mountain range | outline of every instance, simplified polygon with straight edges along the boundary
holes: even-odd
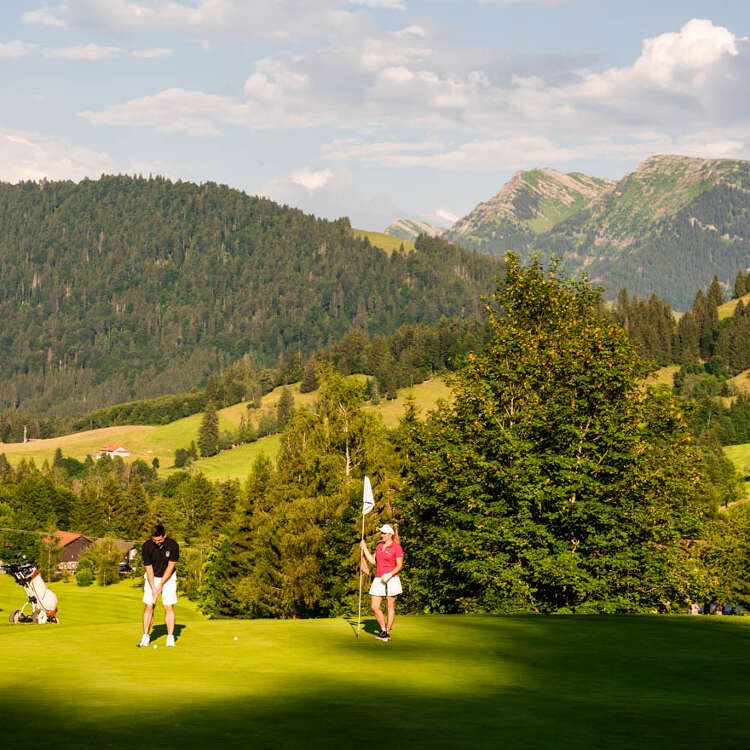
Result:
[[[584,271],[612,300],[621,288],[644,297],[656,292],[678,310],[689,309],[696,289],[706,287],[714,275],[729,289],[737,272],[750,266],[750,162],[720,159],[711,160],[671,155],[659,155],[648,158],[632,173],[617,181],[597,178],[577,172],[565,174],[550,168],[518,172],[495,196],[480,204],[441,235],[446,239],[500,258],[511,248],[526,260],[539,251],[544,259],[553,253],[560,257],[567,272],[575,276]]]

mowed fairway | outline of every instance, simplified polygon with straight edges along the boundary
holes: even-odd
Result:
[[[379,643],[368,633],[359,642],[345,620],[291,621],[207,621],[187,602],[178,608],[179,636],[176,649],[165,649],[162,630],[155,640],[159,648],[137,649],[140,589],[125,581],[107,589],[55,583],[60,600],[61,625],[9,625],[7,612],[22,602],[22,588],[0,575],[0,678],[3,747],[21,747],[37,740],[49,747],[168,748],[351,748],[386,744],[406,748],[592,748],[745,747],[750,700],[745,667],[750,649],[750,618],[656,617],[474,617],[418,616],[399,618],[392,643]]]

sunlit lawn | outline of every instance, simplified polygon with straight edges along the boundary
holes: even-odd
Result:
[[[390,644],[377,643],[369,631],[357,642],[351,624],[342,619],[310,621],[208,621],[187,602],[178,604],[179,638],[175,649],[165,649],[163,628],[157,631],[156,648],[138,649],[141,588],[125,582],[106,589],[55,583],[60,602],[61,625],[9,625],[6,614],[23,600],[22,589],[0,575],[0,680],[3,748],[26,747],[36,736],[50,747],[167,748],[355,748],[389,743],[406,748],[745,748],[750,697],[744,666],[750,645],[750,618],[666,617],[557,617],[421,616],[399,617]]]

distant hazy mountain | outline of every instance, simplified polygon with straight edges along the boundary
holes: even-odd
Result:
[[[429,236],[440,237],[447,231],[444,228],[431,225],[427,223],[408,219],[401,219],[388,226],[385,230],[385,233],[403,240],[413,241],[421,234],[425,234]]]
[[[453,226],[445,238],[500,257],[511,248],[527,258],[537,250],[561,256],[570,274],[586,270],[593,281],[601,284],[612,298],[622,286],[643,297],[656,292],[679,310],[689,307],[696,289],[707,286],[714,274],[727,286],[732,283],[738,270],[750,267],[750,162],[733,160],[707,160],[672,155],[651,157],[620,181],[601,180],[577,173],[565,175],[549,169],[520,172],[492,199],[481,204]]]

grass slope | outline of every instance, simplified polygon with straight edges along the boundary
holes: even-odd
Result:
[[[383,250],[389,255],[394,252],[398,252],[402,246],[406,252],[412,252],[415,248],[414,242],[408,240],[404,240],[385,233],[358,229],[352,229],[354,236],[360,239],[367,237],[372,245]]]
[[[3,747],[24,747],[34,738],[54,748],[189,748],[322,749],[370,746],[387,738],[405,748],[544,748],[745,747],[749,698],[743,669],[750,637],[750,618],[628,617],[398,617],[391,644],[378,643],[369,633],[357,642],[350,624],[343,620],[251,621],[206,621],[187,602],[178,604],[179,636],[176,649],[165,649],[163,629],[156,631],[157,650],[134,648],[139,635],[140,587],[124,582],[105,590],[58,583],[61,625],[9,625],[5,615],[23,599],[22,589],[0,575],[0,688],[3,698]]]
[[[109,443],[121,444],[131,451],[130,461],[140,458],[150,463],[155,456],[160,460],[160,474],[165,475],[173,472],[174,451],[178,448],[187,448],[192,440],[197,440],[202,414],[196,414],[162,426],[118,426],[76,433],[56,438],[25,443],[0,444],[0,453],[5,453],[10,463],[15,466],[23,459],[33,459],[39,467],[46,460],[51,463],[56,449],[60,447],[65,455],[84,460],[87,454],[96,454],[102,445]],[[241,478],[246,476],[260,452],[275,458],[279,447],[279,435],[273,435],[250,444],[239,446],[216,456],[195,462],[194,467],[204,472],[209,479]],[[423,412],[434,407],[438,398],[447,399],[451,392],[440,377],[421,384],[399,391],[398,398],[392,401],[383,400],[378,407],[365,407],[381,414],[387,426],[395,426],[405,410],[407,395],[412,395],[418,408]],[[237,428],[243,414],[257,422],[260,410],[248,410],[246,401],[219,411],[220,428]],[[293,391],[295,406],[311,406],[317,396],[316,392],[301,394],[297,383],[288,387]],[[263,408],[275,406],[280,398],[281,387],[262,397]]]

